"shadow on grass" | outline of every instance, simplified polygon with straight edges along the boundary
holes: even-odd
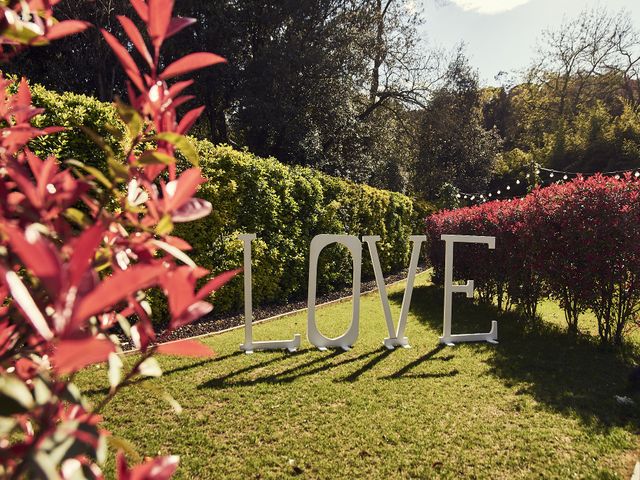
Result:
[[[319,353],[321,356],[292,366],[284,370],[249,379],[243,378],[238,380],[236,377],[274,364],[280,361],[289,361],[293,358],[317,350],[313,349],[307,349],[291,354],[282,354],[253,365],[248,366],[207,381],[198,386],[198,389],[209,388],[222,388],[244,386],[252,386],[263,383],[270,384],[283,384],[290,383],[300,378],[320,373],[325,373],[333,369],[365,360],[369,360],[356,370],[344,377],[333,381],[352,383],[358,381],[363,374],[371,370],[379,363],[385,360],[397,350],[388,350],[380,347],[354,357],[347,355],[343,360],[339,358],[348,353],[341,350],[333,350],[328,353]],[[437,346],[432,351],[407,365],[395,373],[383,379],[410,378],[434,378],[451,377],[458,374],[457,370],[444,373],[409,374],[411,370],[426,361],[449,361],[453,356],[432,358],[443,349]]]
[[[301,377],[312,375],[317,373],[326,372],[331,369],[363,360],[377,353],[384,353],[379,350],[375,350],[367,352],[355,357],[351,357],[334,363],[333,360],[347,353],[341,350],[334,350],[329,353],[320,354],[321,356],[305,362],[297,364],[282,371],[262,376],[247,380],[246,379],[234,380],[234,378],[242,374],[265,367],[279,361],[293,358],[291,354],[284,354],[275,358],[231,372],[225,375],[207,381],[198,386],[198,389],[209,388],[222,388],[242,386],[250,386],[262,383],[275,384],[281,384],[290,383]],[[297,356],[316,349],[304,349],[292,355]]]
[[[499,320],[499,344],[491,347],[492,352],[488,361],[492,374],[502,379],[507,387],[517,387],[516,394],[528,394],[556,411],[567,413],[575,412],[584,422],[598,428],[605,428],[616,425],[630,425],[634,428],[640,428],[640,409],[617,404],[614,395],[625,395],[628,375],[632,366],[616,352],[604,350],[599,346],[596,339],[586,337],[572,338],[559,326],[540,320],[527,322],[516,313],[501,314],[494,306],[477,304],[459,295],[455,295],[452,326],[455,333],[487,332],[490,328],[491,320]],[[411,310],[421,321],[438,332],[442,329],[443,290],[435,286],[421,286],[415,288]],[[409,364],[392,376],[402,376],[413,367]],[[402,293],[389,296],[391,301],[402,303]],[[413,363],[425,360],[437,353],[436,349]]]
[[[451,355],[434,358],[436,354],[444,350],[445,346],[440,344],[422,356],[406,365],[395,373],[381,378],[386,379],[409,378],[436,378],[451,377],[457,375],[459,372],[455,369],[450,372],[444,373],[430,373],[414,374],[408,373],[413,369],[418,366],[427,361],[449,361],[455,356]]]
[[[168,377],[175,374],[186,371],[206,365],[212,364],[245,354],[241,351],[236,351],[229,354],[217,356],[196,362],[165,370],[163,370],[163,377]],[[110,391],[110,387],[103,387],[101,388],[96,388],[87,390],[82,393],[89,395],[102,394],[106,394]],[[151,380],[153,380],[153,377],[139,377],[130,382],[126,386],[128,387]]]

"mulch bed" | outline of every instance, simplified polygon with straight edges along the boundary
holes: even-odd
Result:
[[[184,326],[168,335],[163,341],[168,342],[218,332],[245,324],[244,311],[232,313],[220,314],[212,313],[189,325]],[[285,304],[277,304],[253,307],[254,322],[306,308],[308,300],[301,299]],[[353,287],[349,286],[343,289],[317,296],[316,304],[321,304],[351,296]],[[386,276],[385,281],[386,285],[405,279],[408,273],[408,268],[397,273]],[[375,278],[361,282],[361,294],[377,288]],[[115,333],[119,336],[123,351],[132,350],[133,346],[129,339],[120,331]],[[163,323],[155,326],[156,335],[160,337],[166,328],[167,324]],[[418,274],[426,269],[418,266]]]

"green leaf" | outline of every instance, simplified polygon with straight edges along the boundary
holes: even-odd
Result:
[[[0,435],[6,436],[12,432],[18,423],[16,419],[11,417],[0,417]]]
[[[115,106],[119,116],[126,125],[129,131],[130,136],[134,139],[140,135],[144,126],[144,121],[139,112],[129,105],[119,101],[115,101]]]
[[[83,212],[75,208],[71,207],[64,211],[63,216],[68,220],[82,227],[90,226],[90,221],[88,216]]]
[[[134,445],[126,439],[114,435],[107,437],[108,444],[115,450],[122,450],[133,462],[137,464],[142,462],[142,458],[136,450]]]
[[[50,388],[47,384],[42,378],[36,377],[32,381],[34,388],[34,394],[37,405],[43,405],[47,403],[51,399],[52,395]]]
[[[131,325],[127,318],[120,314],[116,313],[116,318],[120,327],[121,327],[125,334],[128,338],[131,338]]]
[[[108,124],[104,124],[104,129],[116,139],[121,142],[124,138],[124,135],[121,129],[120,129],[116,126]]]
[[[126,182],[129,178],[129,170],[126,165],[112,157],[107,158],[107,162],[111,176],[117,181],[122,182]]]
[[[156,226],[155,230],[157,234],[162,236],[170,234],[173,230],[174,226],[171,217],[168,215],[164,215],[160,221]]]
[[[85,126],[80,126],[79,128],[95,143],[103,150],[108,158],[115,158],[116,156],[113,150],[109,144],[105,141],[103,137],[91,129]]]
[[[116,387],[120,382],[122,376],[121,374],[123,366],[122,360],[120,358],[115,352],[110,352],[108,359],[108,377],[110,385],[112,389]]]
[[[162,376],[162,371],[160,366],[156,359],[152,357],[149,357],[143,362],[138,366],[138,371],[141,375],[151,377],[158,377]]]
[[[34,455],[33,460],[34,464],[33,468],[35,468],[38,474],[36,478],[42,478],[54,480],[58,480],[60,477],[57,471],[57,466],[55,462],[49,456],[47,452],[40,450]]]
[[[66,161],[67,164],[74,166],[82,170],[91,175],[108,189],[112,189],[113,185],[100,170],[94,167],[86,165],[79,161],[71,159]]]
[[[142,165],[161,164],[169,165],[170,164],[175,163],[175,158],[171,156],[157,151],[147,150],[139,157],[137,163]]]
[[[155,140],[165,141],[174,145],[187,159],[190,163],[199,168],[199,155],[196,148],[188,138],[174,132],[162,132],[155,136]]]
[[[23,44],[28,44],[43,34],[39,27],[32,22],[26,22],[19,19],[16,14],[6,18],[6,27],[0,31],[0,34],[7,39]],[[3,17],[5,16],[3,12]]]
[[[0,378],[0,416],[9,416],[15,413],[22,412],[33,407],[35,403],[32,395],[28,387],[15,375],[5,375]]]

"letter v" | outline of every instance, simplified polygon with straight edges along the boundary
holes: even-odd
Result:
[[[422,243],[428,239],[423,235],[417,236],[410,236],[410,240],[413,244],[407,280],[407,284],[402,303],[400,318],[396,329],[394,325],[383,275],[376,244],[382,238],[379,236],[365,236],[361,239],[368,244],[377,284],[384,312],[389,334],[389,338],[384,339],[384,343],[385,347],[391,350],[398,346],[409,348],[408,340],[404,335],[413,289]]]

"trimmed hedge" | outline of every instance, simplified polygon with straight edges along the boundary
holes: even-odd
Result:
[[[407,196],[345,181],[308,168],[286,166],[271,158],[265,159],[225,146],[216,146],[205,140],[193,140],[200,154],[200,167],[209,181],[201,187],[198,196],[211,202],[215,208],[211,215],[193,224],[176,226],[176,232],[193,246],[192,257],[196,263],[217,273],[242,265],[242,242],[237,239],[239,233],[256,233],[258,238],[253,244],[253,296],[255,305],[283,302],[293,298],[300,298],[307,292],[308,257],[311,238],[320,233],[363,235],[382,235],[378,247],[383,270],[391,273],[407,267],[410,253],[409,236],[423,229],[424,208],[417,205]],[[125,133],[113,107],[82,95],[54,93],[35,85],[33,102],[47,111],[35,120],[39,126],[59,125],[72,128],[68,131],[40,139],[31,146],[39,156],[55,155],[62,159],[73,158],[106,170],[104,154],[78,127],[85,126],[102,135],[118,155],[123,155],[118,137]],[[320,292],[332,291],[351,283],[351,258],[347,250],[340,246],[332,246],[323,251],[319,264],[318,287]],[[242,278],[236,278],[216,295],[214,304],[217,312],[237,311],[243,304]],[[151,297],[156,315],[164,316],[166,305],[152,292]],[[372,277],[373,273],[368,255],[363,251],[363,275]]]
[[[596,175],[588,179],[578,178],[570,182],[535,190],[525,198],[512,201],[494,201],[479,206],[438,213],[427,218],[427,233],[431,240],[429,257],[436,270],[436,280],[443,277],[443,242],[439,241],[441,233],[496,236],[496,251],[490,251],[485,246],[457,245],[454,266],[456,278],[475,279],[481,298],[491,302],[495,297],[506,309],[511,304],[518,304],[530,318],[535,316],[537,302],[546,296],[556,299],[564,310],[569,332],[577,334],[580,314],[589,308],[595,314],[601,343],[620,345],[633,324],[640,325],[640,220],[640,182],[629,174],[624,178],[613,178]]]
[[[88,165],[95,166],[106,170],[104,154],[100,147],[83,132],[83,128],[89,129],[103,138],[112,148],[118,157],[124,157],[121,139],[126,136],[126,128],[119,118],[114,107],[87,96],[70,93],[61,94],[50,91],[39,85],[31,85],[33,105],[45,110],[42,114],[34,118],[33,125],[41,128],[49,126],[64,126],[66,130],[57,134],[40,137],[31,142],[30,146],[35,153],[42,157],[53,155],[60,159],[77,159]]]
[[[407,266],[409,255],[408,235],[419,230],[417,213],[410,199],[402,195],[340,180],[307,168],[286,166],[273,159],[263,159],[227,146],[217,146],[202,140],[198,144],[203,174],[210,180],[199,190],[199,196],[208,200],[215,206],[212,214],[191,226],[177,230],[181,236],[197,247],[193,256],[196,263],[216,271],[236,267],[242,263],[242,244],[237,238],[238,233],[257,233],[259,239],[253,242],[254,299],[257,305],[301,296],[307,288],[309,246],[312,238],[319,233],[346,233],[358,236],[380,234],[383,240],[379,244],[380,258],[384,271],[397,271]],[[318,289],[328,292],[351,282],[351,257],[346,249],[336,246],[322,253],[318,276]],[[216,308],[225,310],[240,308],[242,299],[242,284],[239,280],[227,286],[216,300]],[[367,255],[363,255],[364,275],[373,275]]]

